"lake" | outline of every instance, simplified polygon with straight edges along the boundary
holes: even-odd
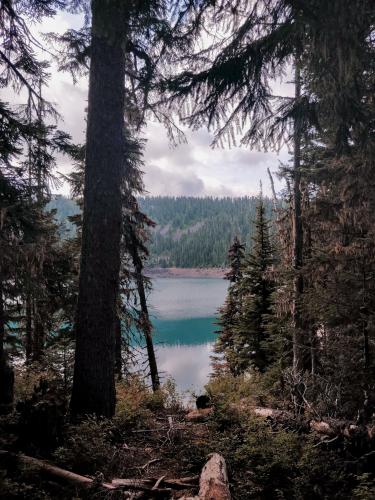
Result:
[[[208,379],[210,371],[210,357],[217,327],[215,325],[217,309],[224,303],[227,289],[227,281],[219,278],[154,278],[153,283],[153,290],[150,295],[149,300],[150,313],[154,328],[154,339],[159,370],[163,379],[170,375],[175,381],[180,391],[192,390],[200,393]]]

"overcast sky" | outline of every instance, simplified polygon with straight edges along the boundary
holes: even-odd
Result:
[[[149,122],[144,132],[147,143],[145,153],[144,181],[147,192],[153,195],[230,196],[252,195],[259,191],[259,182],[262,181],[264,193],[269,194],[270,190],[267,167],[276,172],[280,160],[284,162],[288,160],[288,152],[283,150],[279,157],[274,153],[257,151],[242,147],[221,149],[217,147],[213,150],[210,146],[212,138],[206,130],[186,131],[188,143],[172,148],[163,126],[154,122]],[[74,142],[83,143],[85,135],[85,109],[87,105],[87,91],[88,83],[86,79],[81,79],[77,84],[73,84],[71,75],[59,72],[52,65],[49,86],[44,96],[55,104],[62,118],[59,127],[72,135]],[[54,18],[44,21],[43,25],[34,28],[38,32],[63,32],[69,27],[80,28],[80,17],[67,14],[60,14]],[[58,171],[65,173],[72,167],[67,159],[58,159]],[[68,186],[64,185],[61,189],[61,193],[68,194]],[[280,83],[277,90],[285,92],[286,86]],[[277,190],[281,187],[280,183],[275,179]]]

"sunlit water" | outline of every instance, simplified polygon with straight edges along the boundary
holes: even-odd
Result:
[[[154,336],[159,370],[163,378],[170,376],[174,379],[180,391],[201,391],[208,379],[210,371],[210,357],[217,327],[215,323],[217,310],[224,302],[228,283],[224,279],[208,278],[155,278],[153,282],[153,290],[149,298],[150,309],[154,327]]]

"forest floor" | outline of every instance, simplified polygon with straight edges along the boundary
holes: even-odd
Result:
[[[198,493],[200,473],[212,450],[209,446],[210,434],[208,422],[190,421],[187,417],[189,410],[183,407],[173,386],[153,395],[141,382],[135,380],[129,385],[120,383],[117,388],[118,400],[116,416],[111,420],[89,417],[80,424],[72,425],[61,417],[54,385],[48,390],[30,394],[12,415],[0,417],[0,498],[40,499],[135,498],[148,499],[159,498],[172,499],[193,497]],[[114,491],[108,490],[107,485],[117,487]],[[88,479],[94,482],[85,484]],[[68,475],[73,472],[73,478]]]
[[[165,498],[172,498],[191,497],[198,494],[199,476],[206,457],[204,451],[208,450],[210,434],[208,424],[204,422],[191,422],[185,418],[186,414],[182,412],[172,413],[166,412],[156,416],[152,425],[144,429],[137,429],[124,445],[127,454],[126,461],[126,472],[129,477],[150,481],[154,486],[159,480],[159,484],[168,490],[168,480],[175,483],[169,492],[165,492]],[[153,494],[145,492],[143,498],[153,498]]]
[[[263,499],[354,499],[369,500],[375,498],[375,436],[366,434],[366,427],[352,435],[355,426],[333,428],[325,422],[316,422],[315,431],[310,424],[317,418],[306,413],[302,420],[294,418],[287,406],[282,407],[265,389],[261,377],[246,378],[225,376],[213,380],[206,386],[211,409],[192,412],[202,418],[197,419],[183,406],[173,384],[165,384],[159,392],[153,394],[137,377],[117,385],[117,412],[112,420],[88,417],[77,425],[70,425],[64,405],[59,406],[58,388],[51,383],[26,394],[27,386],[14,414],[0,417],[0,498],[36,500],[57,500],[103,498],[173,499],[194,497],[200,488],[199,481],[204,467],[212,453],[220,454],[227,463],[232,500]],[[332,431],[327,435],[327,424]]]

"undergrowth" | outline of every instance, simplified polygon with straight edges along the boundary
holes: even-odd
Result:
[[[269,382],[259,375],[249,378],[226,375],[212,379],[206,388],[213,412],[208,423],[188,425],[184,423],[185,412],[179,395],[173,382],[169,381],[155,394],[135,375],[117,384],[117,404],[115,417],[110,420],[88,416],[76,425],[69,424],[67,408],[59,396],[59,380],[36,377],[34,390],[30,385],[32,375],[25,379],[23,374],[19,379],[17,412],[8,417],[2,417],[0,424],[4,432],[2,446],[7,449],[49,459],[57,465],[84,475],[109,480],[113,477],[141,477],[146,473],[158,476],[174,474],[194,475],[199,473],[210,452],[221,452],[227,463],[233,500],[262,499],[294,499],[298,500],[353,499],[375,499],[374,452],[362,443],[340,438],[324,444],[300,427],[277,423],[253,416],[250,408],[258,406],[273,407],[282,406],[268,390]],[[32,468],[21,467],[16,463],[0,471],[0,497],[5,498],[45,499],[90,498],[96,495],[91,491],[82,495],[45,480]],[[176,430],[168,431],[168,422],[172,415]],[[28,443],[20,438],[24,435],[32,436]]]
[[[214,411],[210,425],[210,439],[216,451],[223,454],[227,462],[230,476],[232,493],[235,500],[256,499],[294,499],[298,500],[343,499],[361,499],[365,500],[375,498],[375,466],[373,454],[364,452],[359,443],[354,443],[340,438],[330,443],[325,444],[298,428],[285,428],[263,418],[254,417],[249,410],[252,406],[277,406],[276,402],[269,397],[260,376],[250,379],[226,375],[212,380],[206,388],[214,405]]]

